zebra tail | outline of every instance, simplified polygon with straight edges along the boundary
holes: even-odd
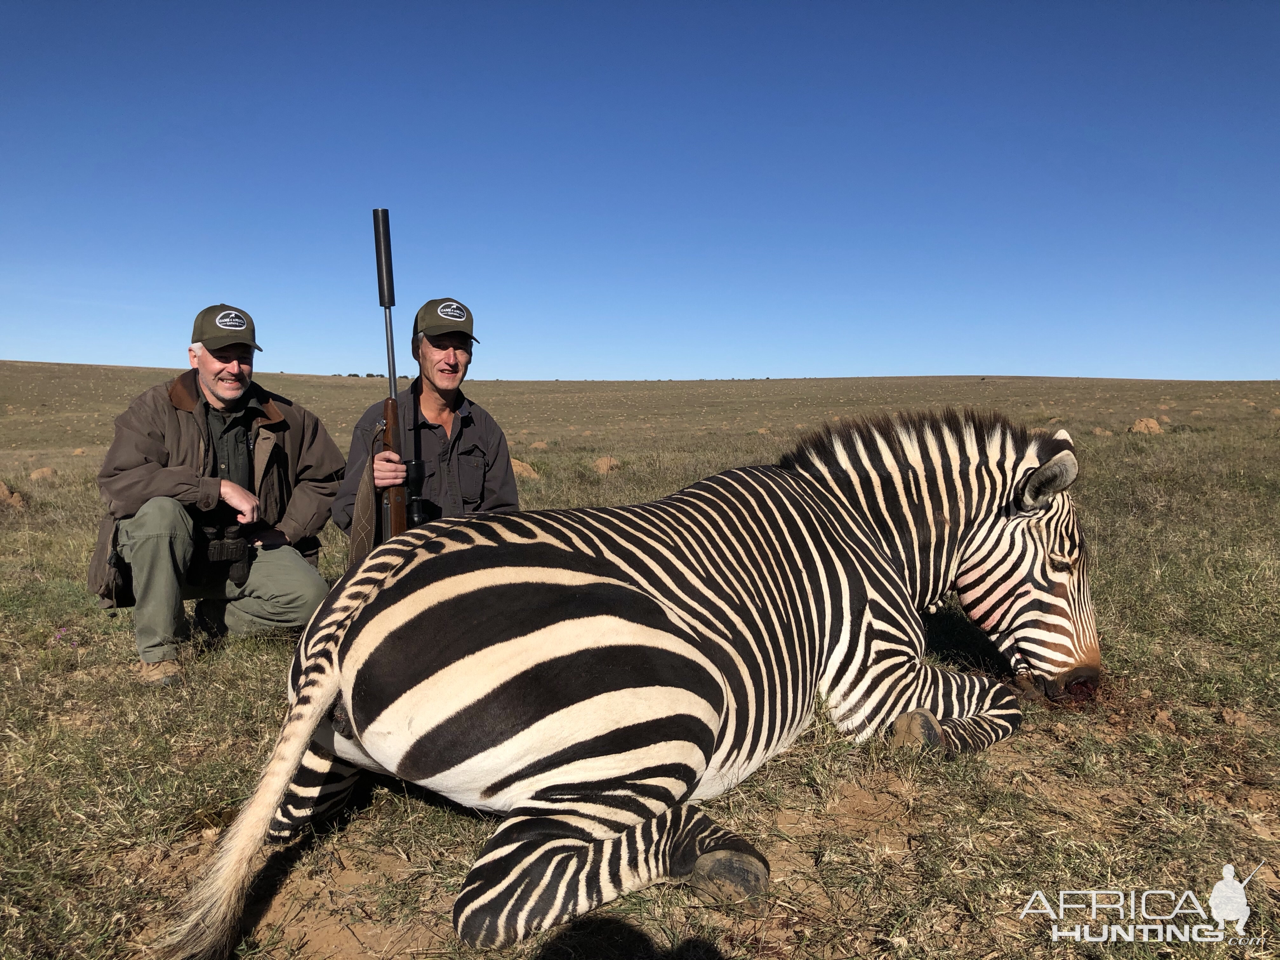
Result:
[[[208,873],[187,899],[187,916],[152,947],[152,955],[163,960],[220,960],[229,955],[237,943],[244,901],[253,876],[253,859],[265,840],[274,815],[297,770],[316,729],[339,692],[339,675],[331,648],[328,663],[312,660],[311,668],[316,671],[303,682],[256,789],[223,838]]]

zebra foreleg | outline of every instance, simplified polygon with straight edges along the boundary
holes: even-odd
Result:
[[[892,724],[891,741],[896,745],[914,743],[943,748],[948,755],[982,750],[1011,735],[1021,723],[1022,716],[1015,692],[1003,684],[984,677],[963,675],[921,664],[920,669],[925,673],[915,708],[899,717]]]
[[[516,810],[490,840],[467,877],[454,909],[454,924],[460,938],[473,947],[502,947],[523,939],[543,929],[563,923],[622,896],[665,879],[688,879],[701,898],[721,902],[761,896],[767,889],[769,863],[743,839],[716,824],[694,805],[684,804],[604,837],[597,834],[610,830],[593,814]]]

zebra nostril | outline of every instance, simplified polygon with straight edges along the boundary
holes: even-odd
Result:
[[[1099,670],[1090,666],[1076,668],[1061,678],[1058,685],[1059,699],[1079,702],[1091,699],[1096,695],[1099,679]]]
[[[1083,703],[1095,697],[1099,683],[1099,670],[1091,666],[1080,666],[1052,680],[1046,682],[1046,695],[1053,703],[1064,706]]]
[[[1080,701],[1091,699],[1095,696],[1097,688],[1097,684],[1096,680],[1081,679],[1067,686],[1066,691],[1067,695],[1073,700]]]

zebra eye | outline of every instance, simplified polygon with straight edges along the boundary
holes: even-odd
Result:
[[[1067,556],[1062,554],[1050,553],[1048,557],[1049,564],[1052,569],[1058,572],[1065,573],[1070,573],[1074,567],[1073,561]]]

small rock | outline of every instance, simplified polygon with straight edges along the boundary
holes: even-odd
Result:
[[[1150,689],[1143,689],[1139,694],[1140,699],[1149,699],[1154,695]]]
[[[1114,432],[1100,427],[1095,427],[1091,430],[1093,434],[1099,436],[1112,436]]]
[[[584,437],[590,436],[592,435],[592,431],[590,430],[586,430],[580,435]]]
[[[20,493],[14,492],[8,500],[8,504],[11,508],[19,510],[24,509],[25,503]]]
[[[56,476],[57,472],[53,467],[43,467],[37,469],[30,474],[29,480],[39,482],[51,480]]]
[[[1171,408],[1166,404],[1159,404],[1157,409],[1163,410],[1167,410]]]
[[[538,479],[539,476],[535,469],[529,464],[512,457],[511,461],[513,472],[517,477],[525,477],[531,479]]]
[[[3,481],[0,481],[0,502],[8,501],[12,495],[12,492]]]
[[[1191,413],[1192,416],[1202,416],[1203,412],[1200,410],[1192,410]]]
[[[1270,412],[1271,416],[1275,417],[1280,418],[1280,408],[1273,408]]]
[[[1167,424],[1171,423],[1171,419],[1166,415],[1161,415],[1158,419],[1161,424]]]
[[[1153,721],[1156,725],[1172,732],[1176,731],[1176,727],[1171,718],[1170,712],[1162,709],[1158,709],[1153,716]]]
[[[530,449],[543,450],[547,449],[549,447],[545,441],[537,441],[529,445]]]
[[[768,427],[762,427],[757,430],[757,433],[763,435],[768,434],[770,431]]]
[[[1058,417],[1054,417],[1047,422],[1050,424],[1054,424],[1062,422],[1062,418]]]
[[[597,459],[593,463],[593,467],[597,473],[603,475],[620,469],[621,465],[619,461],[609,456],[605,456]]]
[[[85,448],[77,448],[72,451],[72,456],[86,456]]]
[[[1128,430],[1129,433],[1158,434],[1162,434],[1163,432],[1158,422],[1152,418],[1138,418]]]

